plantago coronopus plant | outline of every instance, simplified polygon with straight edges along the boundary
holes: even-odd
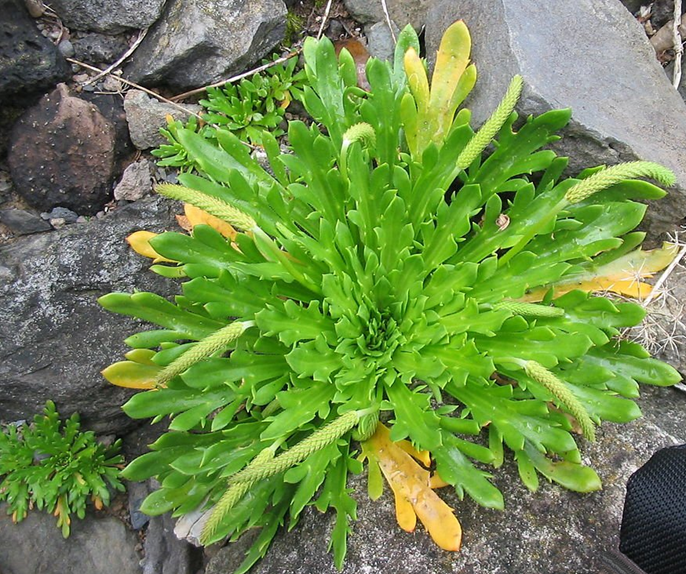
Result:
[[[359,89],[354,59],[343,49],[338,59],[329,40],[308,39],[304,47],[308,83],[302,101],[315,123],[289,122],[287,154],[268,133],[262,140],[272,169],[263,169],[234,135],[218,131],[215,146],[190,130],[178,130],[178,138],[199,172],[180,174],[180,186],[160,185],[158,192],[199,207],[239,231],[230,239],[208,225],[195,225],[191,235],[168,232],[147,239],[144,248],[160,261],[154,271],[183,279],[181,295],[171,302],[151,293],[111,294],[100,299],[105,308],[160,325],[129,338],[127,359],[104,370],[112,383],[143,389],[123,406],[131,418],[170,417],[169,430],[124,471],[131,481],[156,477],[162,487],[147,498],[142,509],[151,514],[208,511],[200,539],[206,544],[237,537],[250,528],[263,527],[239,571],[244,573],[265,553],[280,523],[296,524],[307,504],[337,512],[331,540],[335,563],[341,568],[356,505],[346,486],[347,474],[361,470],[360,457],[369,460],[371,494],[379,496],[381,471],[388,476],[397,500],[399,524],[411,531],[418,517],[442,549],[460,548],[460,523],[433,489],[445,484],[487,508],[503,509],[504,501],[487,468],[500,466],[507,446],[527,487],[536,490],[539,475],[582,493],[601,488],[600,478],[582,462],[578,445],[597,437],[601,421],[627,422],[641,415],[635,401],[640,383],[665,386],[678,382],[679,375],[636,344],[617,338],[622,329],[638,324],[645,314],[640,305],[592,294],[582,286],[602,284],[604,269],[616,276],[618,261],[670,260],[637,250],[644,234],[634,231],[647,208],[636,200],[661,198],[663,190],[635,177],[647,177],[669,186],[675,178],[666,168],[647,162],[590,170],[575,178],[561,178],[568,161],[544,148],[568,122],[571,112],[563,109],[528,118],[516,129],[514,108],[524,83],[516,76],[491,118],[475,132],[467,109],[458,109],[476,81],[467,27],[458,21],[445,33],[431,82],[418,55],[419,43],[411,28],[400,35],[393,64],[371,59],[365,68],[370,90]]]

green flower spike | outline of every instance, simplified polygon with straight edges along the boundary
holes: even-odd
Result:
[[[676,177],[672,171],[656,163],[644,161],[635,161],[614,166],[601,170],[586,178],[571,188],[565,195],[565,200],[571,204],[583,201],[594,194],[628,179],[640,177],[645,177],[653,179],[667,186],[674,185]]]
[[[218,351],[226,348],[234,341],[243,334],[246,329],[254,325],[253,321],[246,321],[232,323],[212,334],[196,344],[193,347],[171,363],[160,372],[156,380],[157,386],[162,386],[176,376],[181,374],[198,362],[212,355]]]
[[[247,231],[251,231],[256,227],[256,223],[253,218],[223,201],[198,191],[184,186],[164,183],[156,186],[156,192],[167,197],[193,205],[215,216],[240,229]]]
[[[498,133],[513,112],[521,94],[523,83],[522,77],[517,74],[512,80],[503,99],[494,112],[470,140],[458,157],[457,162],[458,169],[463,170],[469,167],[477,157],[480,157],[482,153],[493,140],[494,136]]]
[[[529,361],[524,364],[525,371],[527,375],[544,386],[569,412],[575,418],[579,425],[584,436],[591,441],[595,441],[595,427],[587,411],[570,390],[565,383],[544,367],[535,361]]]

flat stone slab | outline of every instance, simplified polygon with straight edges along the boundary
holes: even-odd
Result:
[[[647,217],[648,228],[654,234],[672,230],[686,215],[686,106],[665,75],[641,27],[619,0],[589,0],[541,2],[537,0],[437,0],[427,15],[426,46],[430,58],[434,58],[443,32],[454,20],[463,19],[470,29],[473,43],[472,58],[479,72],[476,88],[465,104],[473,111],[474,124],[480,125],[498,105],[513,75],[522,74],[525,86],[518,110],[523,115],[540,114],[551,109],[572,108],[573,116],[562,140],[552,147],[561,154],[570,156],[570,173],[574,174],[587,167],[642,159],[658,162],[675,171],[678,183],[668,197],[652,205]]]
[[[0,571],[4,574],[33,574],[44,573],[65,574],[70,572],[84,574],[140,574],[139,558],[135,550],[137,539],[135,534],[127,529],[123,522],[112,516],[87,514],[83,520],[73,517],[70,537],[64,540],[60,529],[55,526],[56,518],[48,513],[32,510],[20,524],[12,524],[4,503],[0,507]]]
[[[142,322],[105,311],[97,302],[97,298],[112,291],[150,290],[163,295],[178,292],[178,285],[149,271],[151,260],[140,256],[131,250],[125,240],[130,233],[142,229],[158,232],[178,228],[172,213],[181,211],[174,202],[157,197],[130,204],[106,218],[69,226],[57,231],[19,238],[14,243],[0,247],[0,415],[2,422],[29,419],[42,410],[47,399],[53,399],[63,417],[79,410],[85,426],[98,432],[118,434],[136,424],[121,411],[121,406],[133,392],[110,384],[101,376],[100,371],[113,362],[120,360],[128,348],[122,343],[125,338],[143,327]]]

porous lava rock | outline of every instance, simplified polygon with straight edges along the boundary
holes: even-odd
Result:
[[[97,214],[111,197],[111,186],[115,176],[115,130],[112,124],[101,114],[96,106],[69,94],[68,89],[63,83],[57,89],[42,98],[38,104],[27,111],[15,124],[10,140],[9,161],[10,171],[17,193],[23,197],[29,205],[42,211],[48,211],[57,206],[66,207],[81,215]]]
[[[0,0],[0,105],[19,104],[33,93],[46,90],[67,79],[71,73],[69,65],[54,45],[40,34],[22,2],[18,0]]]

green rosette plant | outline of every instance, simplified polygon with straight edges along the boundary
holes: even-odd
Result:
[[[125,413],[137,419],[170,417],[169,430],[123,472],[130,481],[156,477],[161,486],[142,505],[147,514],[200,515],[201,541],[208,544],[262,527],[238,572],[246,572],[266,551],[280,524],[294,527],[307,504],[337,512],[331,539],[336,566],[341,567],[356,505],[346,485],[348,473],[362,470],[355,441],[361,441],[372,469],[391,469],[373,445],[388,444],[378,417],[390,425],[390,441],[408,440],[418,449],[430,452],[439,479],[487,508],[504,508],[503,497],[487,470],[502,465],[506,446],[513,455],[525,486],[535,491],[539,475],[578,492],[600,489],[598,474],[581,462],[577,434],[593,441],[600,421],[626,422],[638,417],[639,383],[664,386],[678,382],[678,372],[620,336],[622,329],[638,324],[645,314],[641,306],[572,288],[636,255],[644,234],[634,231],[647,207],[634,200],[660,198],[665,192],[637,176],[672,184],[673,174],[658,164],[639,162],[587,171],[576,178],[561,177],[568,161],[543,148],[570,119],[569,109],[529,118],[516,130],[514,108],[523,83],[517,76],[492,116],[475,133],[468,109],[457,111],[476,81],[467,28],[460,21],[446,30],[430,86],[414,32],[408,28],[400,35],[393,63],[370,59],[366,68],[369,91],[358,88],[355,62],[344,49],[337,58],[329,40],[307,39],[304,48],[308,84],[302,101],[315,123],[289,122],[287,154],[267,132],[262,141],[272,169],[261,168],[234,134],[217,131],[218,148],[190,130],[177,130],[178,138],[200,173],[179,175],[181,185],[160,184],[156,191],[204,210],[241,230],[232,242],[209,226],[197,225],[191,235],[164,232],[149,242],[156,253],[175,263],[152,267],[158,274],[183,278],[182,293],[170,302],[152,293],[113,293],[99,300],[105,308],[160,325],[127,338],[128,358],[105,369],[104,374],[114,384],[143,389],[124,405]]]
[[[65,538],[69,537],[72,513],[83,520],[89,498],[98,509],[110,503],[110,490],[125,490],[120,478],[120,469],[125,459],[119,454],[120,440],[108,446],[98,443],[92,431],[81,431],[79,417],[76,413],[62,423],[53,401],[48,401],[42,415],[36,415],[32,423],[20,425],[10,424],[0,431],[0,501],[6,501],[8,513],[14,522],[21,522],[33,507],[51,512],[57,517],[57,524]]]

